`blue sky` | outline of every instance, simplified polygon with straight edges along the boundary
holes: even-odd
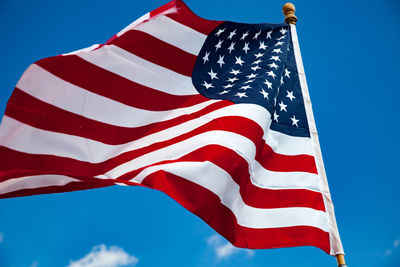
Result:
[[[397,168],[398,164],[400,112],[398,106],[400,95],[399,69],[400,55],[398,48],[400,37],[398,12],[400,4],[397,0],[371,1],[293,1],[297,9],[299,39],[323,154],[341,236],[349,266],[400,266],[400,195],[400,176]],[[112,266],[289,266],[335,266],[334,258],[313,247],[249,251],[232,248],[207,225],[162,193],[154,190],[132,187],[113,187],[103,189],[0,200],[0,266],[13,267],[95,266],[90,261],[99,259],[116,263]],[[15,84],[26,67],[38,59],[83,48],[95,43],[102,43],[141,15],[167,2],[167,0],[139,1],[116,0],[112,1],[63,1],[19,1],[0,0],[0,115],[4,112],[5,106]],[[266,1],[250,0],[244,1],[186,0],[187,5],[196,13],[204,18],[259,23],[263,22],[278,23],[284,20],[280,10],[285,1]]]

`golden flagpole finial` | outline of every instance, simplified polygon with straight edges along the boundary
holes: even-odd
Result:
[[[285,16],[285,22],[291,24],[296,24],[297,20],[297,18],[294,13],[295,13],[295,6],[291,3],[286,3],[283,7],[282,9]]]
[[[336,255],[337,263],[338,267],[347,267],[346,263],[345,262],[344,255],[342,254],[338,254]]]

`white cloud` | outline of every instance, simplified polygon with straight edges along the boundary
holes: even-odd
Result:
[[[230,256],[236,252],[238,252],[239,249],[235,247],[231,244],[230,243],[226,243],[226,244],[218,246],[215,247],[216,255],[217,253],[218,258],[226,258]]]
[[[220,236],[216,235],[211,235],[213,236],[208,237],[206,241],[212,247],[215,252],[218,259],[221,259],[228,258],[232,255],[240,252],[244,252],[248,254],[247,255],[251,257],[254,256],[254,251],[246,249],[243,249],[235,247],[230,243],[223,240]]]
[[[34,261],[30,267],[37,267],[38,266],[38,262],[36,261]]]
[[[131,266],[135,266],[138,262],[138,258],[132,255],[130,255],[121,248],[115,246],[111,246],[108,248],[103,244],[93,247],[91,252],[82,258],[76,261],[71,260],[69,265],[66,267],[110,267]]]
[[[400,246],[400,238],[398,238],[393,241],[392,246],[391,248],[385,250],[383,254],[384,259],[385,258],[391,256],[396,249]]]
[[[384,252],[384,256],[390,256],[392,253],[393,252],[392,249],[388,249]]]
[[[4,235],[1,231],[0,233],[0,243],[2,243],[4,239]]]

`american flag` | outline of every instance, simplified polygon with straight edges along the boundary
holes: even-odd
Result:
[[[295,26],[286,24],[250,24],[205,20],[192,13],[183,2],[175,0],[141,17],[102,45],[97,45],[71,53],[43,59],[33,64],[24,72],[9,101],[0,128],[0,197],[4,198],[47,193],[63,192],[116,185],[139,185],[161,190],[199,217],[236,246],[247,248],[271,248],[297,246],[315,246],[332,255],[343,253],[321,156],[297,40]]]

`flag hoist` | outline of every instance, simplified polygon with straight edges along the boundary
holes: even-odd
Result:
[[[285,16],[285,22],[292,25],[290,26],[293,28],[297,27],[296,26],[297,18],[295,15],[295,6],[291,3],[286,3],[283,7],[282,9]],[[338,267],[345,267],[347,266],[345,262],[344,254],[336,254],[336,256]],[[297,35],[295,35],[294,38],[297,38],[293,40],[293,42],[298,44]],[[299,56],[301,55],[297,55],[295,56]]]

